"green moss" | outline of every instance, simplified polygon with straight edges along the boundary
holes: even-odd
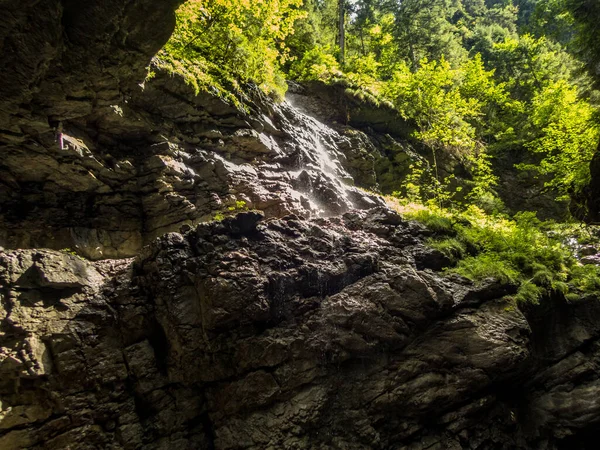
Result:
[[[213,217],[213,221],[221,221],[228,217],[236,214],[242,211],[248,210],[247,203],[242,200],[236,200],[234,204],[227,207],[222,210],[215,213]]]

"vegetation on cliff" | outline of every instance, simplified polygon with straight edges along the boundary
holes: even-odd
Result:
[[[301,78],[335,82],[342,79],[355,90],[363,91],[392,102],[405,118],[418,124],[415,138],[434,150],[454,153],[474,174],[482,165],[511,151],[521,170],[531,177],[538,177],[555,196],[564,199],[571,193],[580,191],[589,181],[588,165],[600,136],[596,118],[596,94],[591,88],[591,79],[582,71],[583,63],[577,58],[579,46],[570,39],[576,32],[572,16],[562,1],[409,0],[401,2],[372,0],[348,3],[345,64],[340,64],[339,47],[332,46],[331,10],[320,1],[305,6],[309,13],[304,20],[311,24],[314,33],[288,36],[293,49],[310,49],[291,56],[296,58],[290,65],[290,73]],[[552,27],[546,26],[555,16],[561,19]]]
[[[158,66],[181,74],[197,91],[205,90],[235,101],[237,96],[242,95],[240,84],[250,82],[258,84],[264,91],[281,97],[286,89],[285,76],[280,67],[291,55],[283,41],[293,31],[294,23],[306,14],[300,9],[303,0],[270,0],[264,1],[236,0],[188,0],[177,10],[177,26],[170,40],[155,59]]]
[[[255,82],[266,92],[281,98],[286,88],[285,79],[318,80],[330,83],[342,82],[357,95],[393,104],[404,117],[418,125],[413,138],[435,151],[452,152],[475,178],[485,164],[507,152],[517,153],[518,167],[532,177],[540,178],[548,190],[563,199],[583,188],[589,181],[588,165],[600,135],[596,114],[596,95],[589,77],[583,71],[584,62],[592,63],[593,48],[584,51],[581,37],[595,33],[591,23],[574,26],[574,15],[582,14],[578,0],[408,0],[401,2],[382,0],[343,1],[333,0],[265,0],[261,2],[209,0],[190,0],[179,7],[177,28],[171,39],[156,59],[156,65],[181,73],[198,90],[207,90],[237,103],[243,95],[242,83]],[[430,163],[435,165],[435,153]]]
[[[474,204],[462,210],[449,210],[430,205],[407,204],[398,208],[404,216],[421,222],[434,232],[429,244],[442,253],[448,260],[447,272],[459,274],[475,281],[481,281],[492,278],[518,287],[513,299],[519,302],[537,303],[542,298],[557,293],[574,300],[586,294],[600,295],[600,267],[596,265],[581,265],[576,257],[577,247],[582,243],[597,242],[598,236],[578,226],[539,221],[533,212],[518,213],[513,218],[487,214]]]
[[[427,206],[411,216],[427,223],[447,223],[433,244],[452,261],[450,270],[475,279],[491,275],[520,285],[518,299],[533,301],[552,291],[568,292],[597,291],[599,272],[594,268],[581,268],[556,228],[536,219],[533,212],[510,217],[496,191],[500,179],[495,163],[508,158],[524,177],[532,179],[558,200],[566,200],[584,190],[590,179],[589,165],[600,137],[598,96],[592,76],[600,56],[596,26],[600,11],[588,0],[314,0],[267,0],[257,1],[189,0],[179,8],[176,32],[155,60],[157,66],[182,74],[197,91],[205,90],[243,106],[244,83],[254,82],[266,93],[281,99],[286,91],[286,79],[342,84],[350,94],[377,104],[385,102],[416,128],[410,139],[428,151],[430,156],[414,162],[407,177],[398,180],[396,196]],[[441,154],[460,162],[467,172],[458,183],[453,175],[442,177],[437,166]]]

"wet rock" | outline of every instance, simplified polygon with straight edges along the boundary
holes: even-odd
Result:
[[[354,180],[348,171],[355,165],[345,157],[357,150],[371,175],[358,175],[369,185],[374,184],[373,161],[369,162],[368,150],[359,150],[361,145],[285,103],[279,105],[257,93],[253,102],[249,100],[249,113],[243,113],[206,93],[198,95],[180,78],[163,73],[157,69],[156,77],[145,84],[145,88],[131,90],[127,103],[119,103],[119,108],[97,109],[80,113],[85,117],[62,121],[64,147],[60,149],[50,125],[37,143],[20,146],[7,145],[1,170],[8,184],[0,192],[0,214],[3,219],[0,229],[0,242],[9,247],[47,247],[57,249],[69,248],[90,259],[135,256],[146,242],[165,233],[230,213],[241,201],[247,208],[264,211],[266,217],[280,217],[293,213],[305,218],[342,213],[353,208],[369,208],[382,203],[378,196],[353,188]],[[155,130],[162,130],[158,137]]]
[[[578,250],[578,254],[581,256],[592,256],[598,253],[598,249],[595,247],[591,245],[585,245]]]
[[[241,213],[232,218],[226,219],[222,224],[233,234],[249,235],[256,231],[257,224],[264,218],[264,214],[258,211],[249,211],[251,212]]]
[[[592,254],[594,255],[585,256],[581,258],[580,259],[581,264],[588,265],[600,265],[600,254]]]
[[[583,191],[581,198],[578,199],[580,205],[576,208],[575,215],[592,223],[598,223],[600,220],[600,145],[599,148],[594,155],[590,164],[590,169],[591,179],[589,185]]]

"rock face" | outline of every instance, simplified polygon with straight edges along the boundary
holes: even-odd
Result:
[[[163,234],[240,208],[262,209],[269,218],[294,213],[304,217],[338,214],[348,210],[382,204],[378,197],[352,187],[355,178],[362,187],[376,188],[373,159],[364,143],[339,133],[285,103],[278,105],[250,86],[244,112],[209,94],[197,95],[181,78],[157,71],[155,78],[142,84],[150,59],[168,38],[174,25],[172,11],[180,1],[118,0],[107,2],[33,2],[7,2],[8,19],[2,24],[3,84],[0,88],[0,218],[0,243],[3,247],[70,249],[90,259],[129,257],[138,254],[143,244]]]
[[[144,77],[146,65],[168,38],[175,24],[173,10],[180,1],[120,0],[79,2],[70,0],[28,1],[2,1],[3,22],[0,26],[0,47],[2,53],[0,101],[0,245],[23,247],[42,246],[55,248],[76,247],[83,238],[91,249],[108,248],[108,255],[129,254],[141,245],[141,232],[137,214],[139,200],[126,189],[134,168],[125,161],[120,162],[109,154],[118,152],[118,143],[100,148],[69,135],[73,123],[97,119],[119,108]],[[58,144],[57,133],[62,126],[65,132],[63,149]]]
[[[0,446],[4,449],[33,448],[255,449],[524,448],[585,448],[600,420],[600,303],[593,298],[572,305],[550,298],[544,307],[523,311],[501,299],[512,288],[491,283],[476,287],[461,279],[444,279],[427,267],[437,266],[439,257],[422,244],[428,232],[384,208],[323,219],[303,220],[295,216],[266,220],[253,211],[219,222],[201,225],[184,234],[170,233],[151,244],[137,260],[87,262],[59,251],[13,250],[0,256],[1,310],[1,395]]]
[[[159,72],[153,80],[133,91],[126,102],[95,110],[88,115],[61,122],[61,148],[55,132],[46,124],[46,131],[27,142],[11,143],[4,146],[1,170],[5,182],[0,190],[0,206],[3,219],[0,229],[0,243],[6,247],[48,247],[56,249],[70,248],[89,258],[127,257],[137,254],[143,244],[166,232],[207,220],[218,214],[241,208],[261,209],[270,218],[293,213],[306,217],[338,214],[353,208],[370,207],[381,203],[378,197],[352,187],[355,178],[365,187],[376,187],[373,158],[369,156],[367,145],[337,132],[285,103],[277,105],[257,92],[247,106],[251,111],[243,112],[207,94],[197,96],[180,78]]]
[[[381,205],[381,199],[352,185],[374,188],[397,175],[379,168],[381,149],[401,144],[388,134],[404,134],[409,125],[391,120],[390,110],[362,107],[346,124],[338,109],[322,108],[321,119],[338,122],[332,128],[292,106],[319,107],[299,90],[288,103],[276,104],[249,86],[245,112],[207,94],[197,95],[179,78],[160,72],[143,84],[147,63],[170,35],[177,0],[47,1],[2,1],[1,45],[0,128],[0,449],[451,449],[532,449],[593,448],[600,420],[600,302],[590,297],[569,305],[561,298],[548,299],[541,307],[521,309],[502,299],[515,288],[492,283],[476,286],[460,278],[443,278],[438,272],[447,261],[424,244],[430,234]],[[370,122],[374,132],[361,132]]]

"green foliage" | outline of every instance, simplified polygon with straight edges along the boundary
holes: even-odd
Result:
[[[352,84],[361,88],[369,90],[376,93],[378,92],[378,85],[377,81],[380,64],[373,53],[366,54],[368,55],[357,57],[353,57],[348,60],[346,65],[347,77]]]
[[[211,220],[217,221],[221,221],[228,217],[236,214],[242,211],[248,210],[246,201],[240,200],[236,200],[234,204],[226,207],[220,211],[216,212]]]
[[[509,38],[494,44],[489,55],[488,64],[495,68],[497,77],[507,84],[507,88],[513,97],[522,101],[530,101],[538,90],[549,82],[560,80],[572,80],[575,72],[581,66],[557,44],[543,37],[537,39],[528,34]]]
[[[452,271],[475,281],[491,278],[495,279],[503,283],[515,283],[518,279],[518,272],[507,262],[502,260],[499,255],[485,253],[475,257],[468,257],[459,261],[458,266]]]
[[[530,281],[524,281],[519,287],[518,291],[514,298],[517,302],[524,303],[539,304],[540,299],[544,296],[545,290],[541,287],[537,285]]]
[[[498,177],[493,173],[491,163],[491,157],[482,148],[479,151],[468,156],[468,160],[470,164],[470,168],[472,175],[472,179],[468,184],[469,191],[465,197],[466,201],[490,213],[496,213],[504,211],[504,206],[494,190],[498,183]]]
[[[417,124],[418,130],[416,137],[435,149],[455,150],[459,151],[464,150],[469,151],[475,147],[475,130],[469,120],[476,117],[480,114],[481,106],[476,98],[462,96],[459,87],[458,78],[463,74],[459,70],[453,69],[447,61],[443,59],[439,62],[423,59],[420,64],[420,68],[416,72],[412,72],[406,64],[402,64],[394,73],[392,79],[388,84],[385,91],[385,95],[393,100],[397,108],[405,118],[414,120]]]
[[[329,52],[327,47],[316,46],[309,50],[303,55],[302,59],[292,64],[289,73],[291,77],[300,81],[308,81],[317,80],[326,82],[330,82],[342,76],[338,62],[334,56]]]
[[[230,211],[243,210],[247,209],[246,202],[242,200],[236,200],[234,205],[228,207],[229,212]]]
[[[281,97],[286,89],[285,80],[280,66],[288,57],[288,51],[283,42],[288,35],[292,33],[295,20],[304,14],[296,8],[301,5],[301,0],[265,0],[257,2],[246,0],[189,0],[177,10],[177,26],[171,38],[159,55],[158,60],[159,66],[180,74],[198,91],[203,90],[211,91],[230,99],[230,94],[239,91],[239,82],[255,82],[266,92]]]
[[[581,191],[590,180],[589,164],[595,151],[600,134],[600,129],[595,120],[595,109],[588,103],[578,98],[577,90],[563,80],[556,82],[550,83],[540,91],[536,93],[532,102],[533,109],[530,120],[537,130],[540,130],[539,137],[527,143],[526,147],[532,151],[541,155],[543,159],[537,164],[521,164],[521,168],[539,173],[547,177],[546,185],[553,188],[565,198],[571,191]]]
[[[538,36],[547,36],[569,48],[574,48],[573,41],[575,30],[574,18],[570,11],[567,9],[565,0],[538,0],[531,12],[531,16],[527,27]]]
[[[437,161],[442,153],[454,155],[469,172],[461,182],[464,189],[461,200],[472,202],[488,211],[501,211],[503,207],[495,193],[497,179],[492,169],[494,158],[522,149],[519,168],[538,175],[562,197],[581,188],[588,181],[587,166],[593,152],[597,131],[593,123],[594,107],[583,97],[590,92],[590,79],[581,73],[582,65],[571,53],[574,45],[568,45],[578,23],[580,36],[595,37],[596,6],[590,6],[590,0],[405,0],[401,2],[382,0],[349,1],[346,28],[347,63],[342,68],[337,62],[337,0],[307,0],[303,7],[307,16],[297,22],[300,30],[311,29],[312,40],[303,35],[303,44],[293,46],[303,50],[291,67],[290,76],[302,80],[320,80],[330,83],[345,82],[349,87],[349,93],[372,104],[391,102],[406,119],[417,125],[413,138],[431,152],[427,164],[413,163],[413,171],[401,189],[425,202],[436,196],[439,205],[446,203],[444,196],[454,196],[456,183],[439,178]],[[557,96],[556,114],[548,114],[542,105]],[[593,53],[593,43],[588,42],[589,53]],[[426,180],[431,187],[420,187]]]
[[[441,252],[445,256],[454,264],[461,260],[465,258],[467,254],[467,249],[465,243],[458,239],[454,238],[446,238],[448,239],[438,240],[433,239],[429,241],[429,245],[433,248]],[[446,231],[451,231],[451,225]],[[429,229],[434,229],[429,225],[427,225]],[[417,220],[421,221],[420,219]]]
[[[290,50],[291,57],[295,60],[301,60],[304,55],[315,47],[325,48],[329,48],[332,55],[337,51],[333,46],[336,42],[338,13],[337,12],[338,0],[304,0],[301,8],[304,14],[297,19],[294,25],[294,33],[289,33],[285,40],[286,45]]]
[[[395,191],[392,195],[399,198],[406,197],[409,201],[416,202],[421,202],[425,203],[428,199],[430,192],[429,188],[432,186],[430,172],[425,170],[423,161],[419,160],[409,166],[409,172],[404,181],[404,192]],[[428,179],[424,178],[428,175]]]
[[[395,34],[398,48],[397,55],[405,61],[409,61],[413,69],[417,69],[423,59],[439,60],[445,58],[452,62],[459,62],[467,58],[467,50],[462,46],[461,33],[462,23],[453,20],[459,12],[460,2],[447,0],[407,0],[397,3],[394,12],[397,23]]]
[[[407,145],[416,149],[409,171],[398,178],[395,195],[426,205],[409,211],[407,215],[425,224],[436,234],[430,243],[454,263],[448,270],[476,280],[492,277],[518,286],[516,301],[535,303],[553,291],[572,298],[575,293],[600,291],[600,268],[580,265],[563,242],[563,234],[576,231],[541,222],[531,212],[508,218],[495,191],[499,180],[493,164],[507,154],[520,156],[519,169],[536,176],[561,197],[584,188],[589,179],[589,165],[600,135],[590,78],[582,74],[583,60],[593,71],[600,67],[600,3],[594,0],[349,0],[343,4],[336,0],[188,0],[178,9],[176,32],[154,61],[154,66],[183,76],[196,92],[207,91],[243,108],[243,86],[250,81],[272,96],[281,99],[286,89],[285,76],[302,81],[315,80],[342,85],[348,94],[371,106],[392,105],[415,129]],[[345,9],[346,54],[341,56],[338,41],[340,3]],[[241,200],[214,214],[218,221],[247,207]],[[404,162],[407,157],[401,145],[391,150],[390,161]],[[454,167],[464,168],[464,174],[451,174]],[[438,164],[443,158],[447,172],[440,171]]]
[[[494,190],[498,180],[491,168],[491,158],[482,140],[490,131],[486,122],[502,108],[507,109],[510,101],[503,84],[497,84],[493,78],[493,71],[485,70],[480,55],[454,68],[444,59],[439,62],[422,61],[418,70],[412,73],[407,66],[401,66],[386,87],[385,95],[394,99],[398,109],[406,118],[416,122],[418,131],[414,136],[432,149],[432,162],[435,175],[429,183],[424,184],[423,167],[414,166],[413,173],[405,180],[412,199],[424,202],[432,197],[419,186],[426,185],[435,188],[434,196],[440,205],[453,200],[455,188],[450,187],[451,179],[440,180],[437,174],[437,150],[452,154],[471,170],[471,180],[466,182],[465,199],[492,211],[502,209]],[[420,179],[415,184],[413,178]]]
[[[563,236],[572,234],[571,230],[560,229],[553,224],[539,221],[534,213],[520,213],[512,219],[496,214],[491,215],[472,205],[461,211],[450,211],[431,206],[414,206],[401,212],[408,218],[419,221],[436,233],[436,237],[428,242],[432,247],[438,249],[452,261],[453,266],[446,270],[450,273],[456,273],[476,281],[493,278],[505,283],[518,284],[518,289],[513,298],[520,302],[537,303],[542,298],[553,292],[563,294],[600,293],[600,267],[579,265],[571,250],[564,242]]]
[[[600,271],[597,265],[584,265],[582,266],[578,266],[573,269],[573,278],[572,283],[577,290],[584,292],[600,292]]]
[[[589,179],[588,166],[600,135],[589,77],[582,75],[581,56],[589,67],[597,67],[600,53],[597,25],[600,20],[599,2],[589,0],[351,0],[345,1],[346,59],[341,65],[338,44],[339,0],[189,0],[178,9],[176,31],[154,62],[155,66],[183,75],[196,91],[208,91],[242,108],[244,83],[255,82],[265,91],[280,99],[285,91],[285,76],[302,81],[315,80],[345,86],[346,93],[371,106],[392,105],[416,130],[407,142],[419,152],[407,173],[404,165],[393,187],[401,195],[430,206],[460,208],[472,204],[492,215],[505,210],[495,191],[499,181],[493,165],[508,154],[526,174],[538,177],[561,198],[583,189]],[[402,155],[400,146],[388,157],[395,163]],[[437,166],[443,159],[445,172]],[[446,248],[450,254],[459,248]]]
[[[454,222],[452,213],[446,210],[435,207],[427,207],[421,206],[408,211],[409,212],[404,212],[409,218],[424,224],[428,228],[440,235],[448,235],[453,233]]]
[[[598,26],[600,22],[600,3],[595,0],[562,0],[565,9],[572,14],[576,36],[575,48],[582,60],[586,62],[597,83],[600,81],[600,71],[599,67],[600,59],[600,27]]]

